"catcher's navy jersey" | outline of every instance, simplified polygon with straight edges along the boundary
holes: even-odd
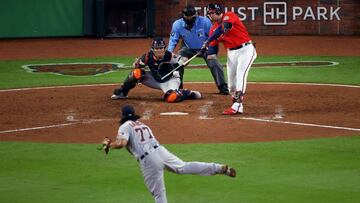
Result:
[[[167,51],[165,51],[163,58],[159,59],[157,58],[153,52],[154,51],[149,51],[149,52],[145,54],[140,57],[140,60],[144,66],[148,66],[155,80],[161,83],[162,82],[167,81],[165,80],[161,80],[160,75],[161,77],[159,66],[162,63],[167,62],[171,63],[169,62],[171,61],[173,56],[171,52]],[[170,71],[172,70],[167,70]],[[167,80],[169,79],[168,77]]]
[[[187,47],[191,49],[200,49],[202,46],[204,41],[208,39],[210,27],[212,26],[211,22],[208,18],[201,16],[197,16],[196,19],[195,23],[193,27],[190,31],[185,27],[185,22],[182,18],[177,20],[173,23],[172,30],[170,36],[169,42],[168,51],[173,52],[180,38],[182,38],[185,45]]]

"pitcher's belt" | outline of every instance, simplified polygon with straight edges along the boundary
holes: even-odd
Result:
[[[147,155],[149,155],[148,151],[147,153],[146,151],[144,154],[140,156],[140,160],[144,159]],[[158,145],[154,145],[153,148],[155,149],[159,147]]]

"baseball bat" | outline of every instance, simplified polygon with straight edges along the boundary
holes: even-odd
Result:
[[[199,51],[193,56],[186,61],[182,64],[181,64],[176,67],[171,71],[167,74],[160,79],[162,80],[170,75],[175,71],[181,67],[184,66],[188,65],[188,63],[189,63],[199,55],[202,51],[201,50]]]

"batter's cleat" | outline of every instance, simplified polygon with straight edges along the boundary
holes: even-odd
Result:
[[[231,115],[242,114],[243,112],[243,107],[242,103],[235,102],[232,106],[224,110],[222,114],[225,115]]]
[[[202,96],[200,92],[199,91],[195,91],[191,90],[189,97],[191,99],[200,99]]]
[[[230,167],[227,165],[223,165],[223,174],[233,178],[236,177],[236,171],[235,169]]]
[[[111,99],[116,100],[121,99],[125,99],[128,97],[126,96],[122,93],[118,94],[120,95],[113,94],[111,97]]]

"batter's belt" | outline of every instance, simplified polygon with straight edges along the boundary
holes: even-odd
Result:
[[[253,42],[250,41],[246,42],[236,47],[230,48],[228,49],[231,50],[235,50],[240,49],[248,45],[253,44],[251,43]]]

